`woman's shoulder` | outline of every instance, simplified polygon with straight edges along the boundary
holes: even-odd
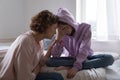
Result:
[[[19,42],[22,43],[28,43],[32,41],[33,40],[32,35],[28,32],[26,32],[22,34],[17,37],[15,41],[17,41],[19,44]]]

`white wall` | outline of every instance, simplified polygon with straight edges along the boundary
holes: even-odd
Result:
[[[0,0],[0,39],[5,39],[14,38],[19,35],[19,34],[24,32],[25,30],[25,25],[24,27],[25,23],[24,15],[25,17],[24,12],[24,3],[23,1],[25,0]]]
[[[92,44],[91,45],[92,49],[96,52],[96,51],[98,52],[102,51],[100,52],[115,52],[119,54],[120,54],[120,41],[119,40],[115,40],[103,41],[98,41],[92,40]]]
[[[28,30],[29,30],[29,25],[31,17],[34,16],[34,15],[42,10],[47,9],[55,13],[56,13],[57,9],[60,7],[65,7],[69,9],[73,14],[75,17],[76,11],[76,0],[0,0],[0,41],[5,39],[15,38],[22,33]]]
[[[27,20],[26,25],[29,26],[29,23],[32,16],[34,16],[34,15],[42,10],[47,9],[53,12],[54,13],[56,13],[58,8],[62,7],[66,7],[67,8],[72,12],[75,17],[76,15],[76,0],[26,0],[26,22]]]

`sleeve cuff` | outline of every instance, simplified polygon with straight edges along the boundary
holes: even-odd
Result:
[[[36,74],[34,73],[32,73],[32,80],[35,80],[36,76]]]

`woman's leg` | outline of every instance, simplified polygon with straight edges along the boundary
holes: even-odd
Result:
[[[88,57],[88,60],[84,62],[83,63],[83,69],[89,69],[94,68],[105,67],[113,64],[114,60],[114,59],[111,55],[105,54],[98,54],[100,55],[95,55]]]
[[[52,67],[64,66],[68,67],[72,67],[74,62],[75,62],[75,59],[70,57],[58,57],[60,58],[52,57],[54,58],[49,58],[46,63],[47,66]]]
[[[49,73],[39,73],[36,78],[35,80],[64,80],[61,74],[53,72]]]

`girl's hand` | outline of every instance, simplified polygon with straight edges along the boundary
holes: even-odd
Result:
[[[69,69],[71,70],[68,70],[67,74],[67,78],[70,79],[74,77],[78,71],[79,70],[77,70],[73,68]]]
[[[62,37],[67,34],[67,32],[66,28],[67,30],[66,26],[60,26],[60,27],[56,29],[56,40],[61,41]]]

